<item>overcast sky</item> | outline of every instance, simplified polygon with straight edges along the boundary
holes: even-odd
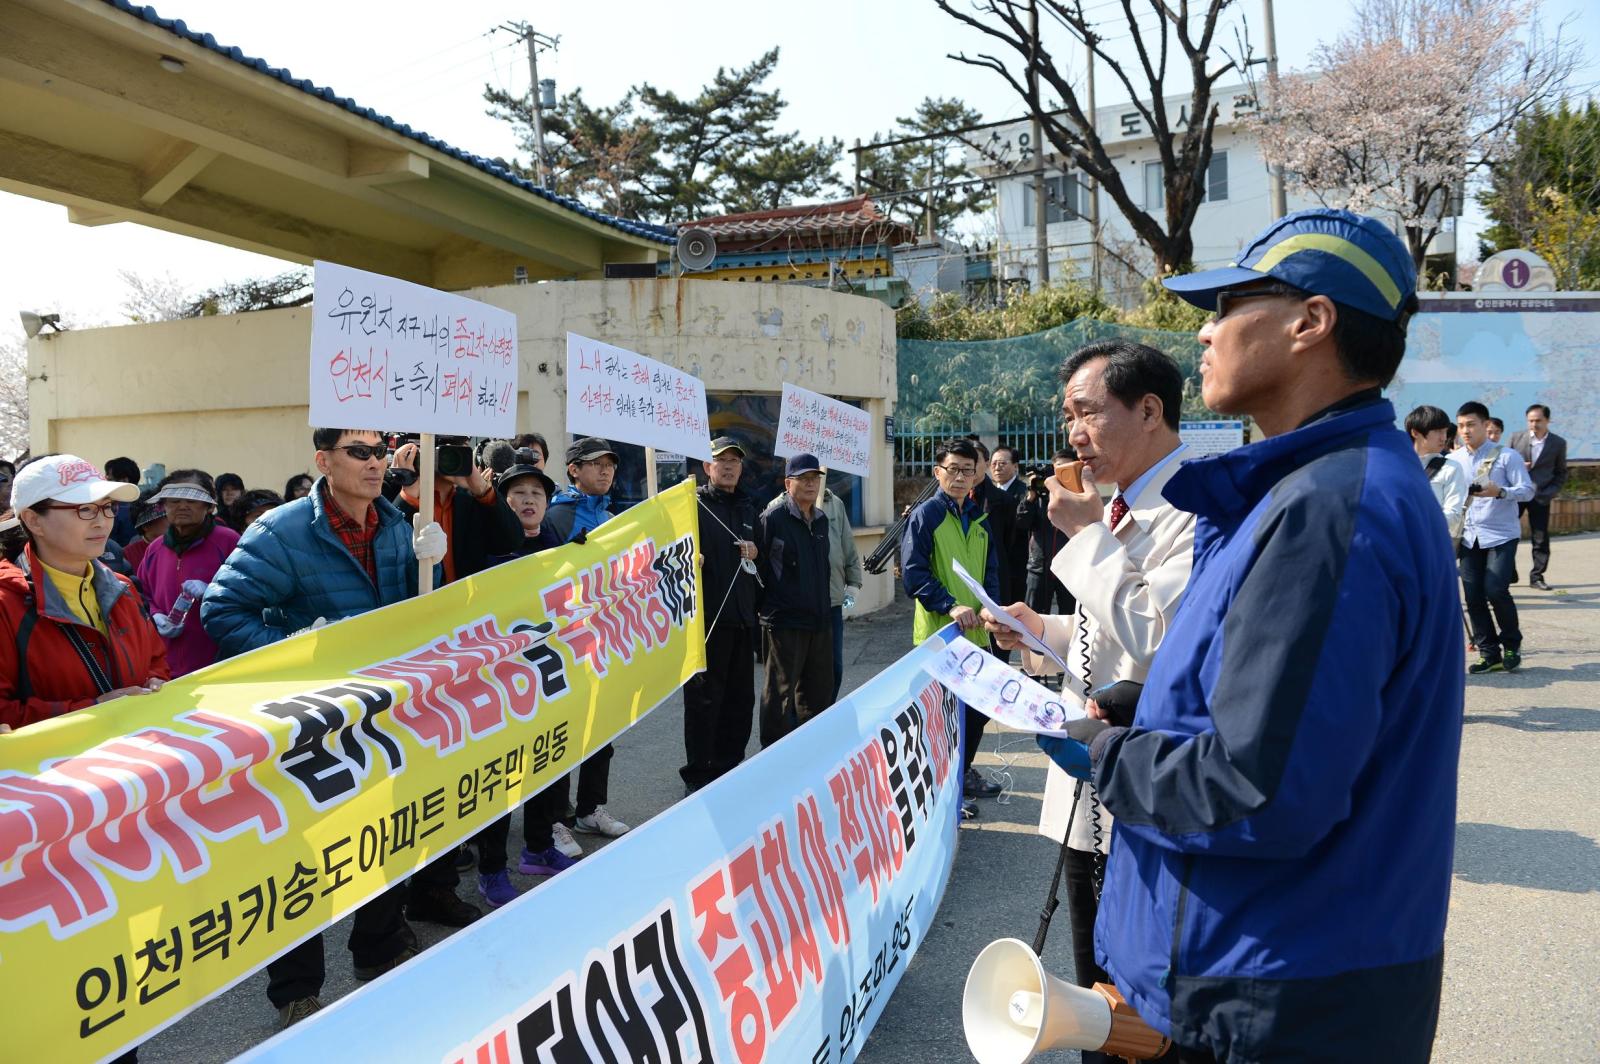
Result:
[[[997,75],[943,58],[949,52],[983,47],[983,42],[924,0],[812,0],[804,4],[721,0],[607,0],[538,4],[493,0],[458,0],[432,7],[278,0],[269,5],[228,0],[156,0],[160,13],[392,116],[466,150],[492,157],[516,154],[511,127],[485,116],[481,96],[485,82],[521,94],[529,84],[525,49],[506,33],[488,33],[501,22],[528,17],[541,32],[561,37],[558,51],[540,56],[540,76],[556,78],[560,94],[580,86],[590,103],[610,103],[638,81],[691,94],[723,66],[742,66],[775,44],[783,51],[772,85],[789,101],[781,123],[808,136],[868,140],[929,95],[960,97],[990,121],[1022,114],[1021,104]],[[0,257],[0,336],[19,336],[14,309],[60,310],[69,322],[123,322],[121,269],[172,277],[190,291],[287,268],[284,262],[130,224],[84,227],[68,224],[65,208],[0,192],[0,231],[6,234],[6,254]],[[1320,40],[1336,35],[1348,22],[1351,0],[1277,0],[1278,51],[1285,69],[1304,68]],[[1566,19],[1588,55],[1576,81],[1586,87],[1600,81],[1600,5],[1591,0],[1542,0],[1546,21]],[[1259,51],[1261,0],[1245,0],[1236,8]],[[1097,87],[1102,106],[1120,99],[1103,73]],[[1467,219],[1463,251],[1475,247],[1475,219]],[[1089,7],[1117,15],[1112,0],[1091,0]],[[1078,54],[1061,31],[1056,48],[1062,54]],[[400,17],[395,12],[424,10],[430,17]]]

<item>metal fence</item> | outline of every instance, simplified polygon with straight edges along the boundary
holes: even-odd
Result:
[[[934,454],[941,443],[951,438],[976,433],[987,441],[995,441],[1014,450],[1018,464],[1025,468],[1048,467],[1054,454],[1067,447],[1066,429],[1059,416],[1043,416],[998,424],[980,416],[967,425],[949,425],[932,428],[914,428],[897,424],[895,435],[895,474],[897,478],[931,478]]]

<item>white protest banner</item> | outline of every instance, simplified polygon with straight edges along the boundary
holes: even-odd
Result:
[[[784,457],[805,453],[814,454],[824,467],[865,476],[870,475],[870,441],[871,415],[865,410],[784,382],[774,455]]]
[[[518,364],[515,315],[496,307],[401,280],[318,260],[315,264],[310,369],[310,424],[314,426],[361,427],[450,435],[510,437],[515,434]]]
[[[707,460],[711,460],[709,426],[704,383],[694,376],[642,355],[569,332],[567,336],[567,430],[575,436],[598,436]]]

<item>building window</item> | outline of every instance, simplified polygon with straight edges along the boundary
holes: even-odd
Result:
[[[1228,186],[1228,153],[1224,151],[1214,151],[1208,168],[1206,189],[1202,202],[1226,201],[1229,197]]]
[[[1070,172],[1058,176],[1045,178],[1046,208],[1046,224],[1079,220],[1087,215],[1087,191],[1078,174]],[[1023,226],[1030,226],[1035,223],[1033,186],[1030,178],[1023,182]]]
[[[1165,194],[1162,163],[1158,162],[1144,163],[1144,204],[1146,210],[1154,210],[1164,208],[1165,204]]]
[[[1229,198],[1228,151],[1214,151],[1208,168],[1205,186],[1202,191],[1201,203],[1225,201]],[[1165,207],[1165,194],[1162,163],[1158,162],[1144,163],[1145,210],[1154,210]]]

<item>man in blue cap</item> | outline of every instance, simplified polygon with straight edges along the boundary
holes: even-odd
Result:
[[[759,612],[764,638],[765,679],[760,711],[760,742],[764,749],[833,704],[833,679],[828,518],[818,504],[824,476],[817,458],[811,454],[797,454],[786,459],[783,503],[761,515],[754,557],[764,590]]]
[[[1403,356],[1406,323],[1415,309],[1415,270],[1405,245],[1381,222],[1344,211],[1314,208],[1278,220],[1252,242],[1233,266],[1166,280],[1168,288],[1215,315],[1200,331],[1203,400],[1214,411],[1252,417],[1265,439],[1224,455],[1185,463],[1164,488],[1168,501],[1197,515],[1193,574],[1130,719],[1096,719],[1073,726],[1074,740],[1044,740],[1057,764],[1092,781],[1116,822],[1096,933],[1097,957],[1142,1017],[1174,1038],[1178,1060],[1428,1060],[1438,1015],[1455,822],[1456,780],[1463,700],[1462,651],[1454,569],[1444,519],[1382,389]]]

